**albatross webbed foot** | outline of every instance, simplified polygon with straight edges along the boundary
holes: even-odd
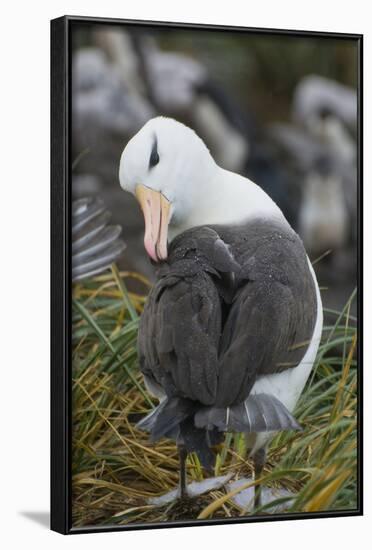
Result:
[[[214,490],[221,489],[225,484],[229,482],[234,475],[234,471],[223,476],[208,478],[198,482],[192,482],[186,486],[186,495],[185,501],[193,499]],[[181,500],[180,488],[176,488],[161,496],[148,499],[149,504],[157,506],[163,506],[178,500]]]
[[[296,494],[289,491],[283,488],[278,488],[262,487],[260,491],[260,506],[268,507],[261,513],[266,513],[271,514],[284,512],[288,510],[296,497]],[[234,495],[231,499],[239,509],[246,513],[252,513],[258,508],[255,504],[255,487],[251,486],[251,487],[243,489],[238,493]],[[234,491],[240,487],[244,486],[253,481],[251,478],[241,478],[230,482],[229,482],[226,489],[229,492]],[[278,500],[278,504],[274,502]]]

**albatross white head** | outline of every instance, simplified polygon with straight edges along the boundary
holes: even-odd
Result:
[[[223,169],[216,164],[204,143],[193,130],[170,118],[158,117],[148,121],[136,135],[128,142],[121,156],[119,175],[121,187],[136,196],[141,206],[145,221],[145,232],[144,243],[147,253],[155,262],[167,259],[167,250],[168,228],[171,239],[182,231],[196,226],[211,224],[239,224],[255,218],[275,218],[287,224],[279,208],[263,190],[251,181],[235,173]]]
[[[145,230],[144,245],[149,256],[156,261],[167,259],[168,224],[183,226],[195,208],[201,195],[201,190],[213,177],[218,168],[204,143],[193,130],[170,118],[157,117],[148,121],[134,137],[127,144],[121,156],[119,174],[120,184],[123,189],[135,195],[141,206],[145,221]]]

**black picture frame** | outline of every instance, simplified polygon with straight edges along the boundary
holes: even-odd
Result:
[[[363,515],[363,359],[362,355],[363,307],[362,300],[363,278],[363,238],[362,234],[363,220],[363,171],[363,35],[292,30],[251,28],[216,25],[192,24],[69,16],[64,16],[51,21],[51,529],[62,534],[69,534],[192,526],[322,518]],[[297,36],[302,37],[326,37],[356,41],[358,48],[359,79],[358,86],[358,268],[358,363],[359,369],[358,392],[358,509],[348,511],[284,514],[265,516],[224,519],[181,521],[120,526],[113,525],[73,528],[71,518],[71,314],[71,100],[71,30],[74,24],[93,24],[149,27],[204,30],[208,32],[221,31]]]

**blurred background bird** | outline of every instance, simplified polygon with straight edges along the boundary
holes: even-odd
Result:
[[[72,235],[72,281],[75,282],[94,276],[110,268],[111,264],[118,260],[122,254],[126,246],[124,242],[120,237],[122,229],[119,225],[109,225],[111,214],[105,207],[103,201],[98,198],[89,197],[78,199],[72,203],[71,231]]]
[[[139,28],[128,29],[99,27],[74,36],[72,73],[73,99],[73,154],[77,162],[73,172],[73,198],[99,195],[112,213],[113,223],[122,225],[128,247],[122,266],[139,271],[154,281],[154,269],[141,252],[141,214],[134,200],[129,198],[119,197],[116,168],[122,149],[131,136],[149,119],[158,114],[174,117],[195,129],[205,142],[219,165],[250,178],[263,188],[280,207],[291,224],[300,234],[312,260],[325,256],[316,266],[327,289],[324,297],[325,307],[338,308],[345,300],[356,282],[357,172],[357,132],[356,59],[354,49],[346,43],[325,44],[321,40],[308,42],[304,39],[299,48],[293,48],[290,37],[225,36],[221,42],[217,35],[191,34],[185,30],[160,32]]]

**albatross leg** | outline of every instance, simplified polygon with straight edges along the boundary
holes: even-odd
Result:
[[[179,490],[179,495],[182,500],[188,497],[187,486],[187,475],[186,466],[187,452],[186,448],[182,445],[178,446],[179,455],[180,467]]]
[[[230,472],[222,476],[206,478],[201,481],[193,481],[187,485],[187,476],[186,461],[188,454],[184,441],[180,438],[177,442],[177,446],[179,458],[179,480],[178,487],[162,495],[149,498],[148,503],[152,505],[163,506],[175,502],[175,503],[189,505],[191,500],[213,490],[219,489],[229,482],[234,475],[234,472]]]
[[[256,452],[253,456],[254,476],[254,480],[258,479],[261,475],[266,461],[266,449],[267,448],[263,447]],[[259,508],[262,504],[261,493],[261,484],[256,484],[254,487],[254,507],[255,509]]]

